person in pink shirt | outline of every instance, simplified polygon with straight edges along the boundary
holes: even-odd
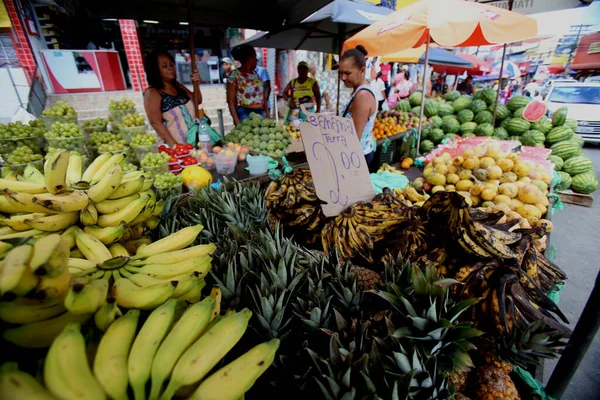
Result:
[[[384,62],[385,63],[381,64],[380,68],[382,75],[381,79],[384,82],[386,94],[389,93],[389,89],[390,85],[389,86],[390,77],[392,69],[392,65],[390,63]]]

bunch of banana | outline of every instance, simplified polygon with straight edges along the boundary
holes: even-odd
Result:
[[[57,398],[69,400],[85,398],[102,400],[107,398],[127,399],[130,385],[135,399],[170,399],[185,386],[186,398],[195,399],[241,399],[271,364],[279,347],[279,339],[260,344],[209,375],[245,333],[252,313],[247,309],[222,316],[215,315],[220,306],[215,298],[207,297],[202,301],[190,306],[181,315],[177,300],[169,300],[152,312],[138,330],[140,310],[131,310],[111,323],[100,340],[91,368],[88,363],[85,340],[79,323],[68,323],[56,336],[49,349],[43,368],[43,386],[31,376],[18,370],[17,364],[7,363],[0,368],[0,398],[49,399]],[[148,394],[146,389],[148,383],[151,388]]]
[[[396,227],[407,221],[407,208],[403,206],[389,205],[379,202],[359,202],[347,208],[334,219],[326,223],[321,233],[322,244],[325,252],[335,249],[342,260],[349,260],[359,255],[369,262],[374,262],[371,252],[374,248],[374,243],[383,240]]]

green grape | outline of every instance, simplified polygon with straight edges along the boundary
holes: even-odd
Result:
[[[132,147],[137,147],[150,146],[156,143],[157,143],[157,141],[156,137],[153,133],[149,132],[148,133],[142,134],[138,134],[133,137],[130,143]]]
[[[89,135],[89,143],[93,146],[98,146],[102,144],[108,144],[113,142],[117,142],[123,139],[120,134],[115,134],[108,132],[94,132]]]
[[[12,165],[17,164],[23,164],[37,161],[43,158],[41,154],[35,154],[33,149],[25,145],[23,145],[18,147],[13,151],[5,156],[5,159],[7,163]]]
[[[124,173],[137,170],[137,167],[132,163],[127,163],[122,166],[122,169]]]
[[[57,101],[55,106],[50,107],[45,109],[42,113],[42,115],[47,116],[54,117],[71,116],[75,116],[76,112],[72,106],[66,102],[62,101]]]
[[[84,128],[85,127],[101,127],[103,131],[105,129],[106,129],[108,122],[106,119],[100,118],[95,118],[97,119],[88,120],[83,123]]]
[[[101,144],[98,146],[98,150],[100,153],[111,152],[118,152],[123,151],[128,149],[127,142],[123,140],[115,140],[117,141],[112,141],[108,143]]]
[[[155,167],[163,165],[168,164],[170,157],[167,153],[147,153],[143,158],[140,163],[141,166],[146,167]]]
[[[137,113],[133,113],[135,114],[127,114],[122,117],[121,124],[124,127],[130,127],[141,126],[145,125],[145,121],[143,116]]]
[[[123,99],[119,101],[111,100],[110,99],[109,106],[110,107],[108,107],[110,111],[123,111],[133,109],[135,108],[135,104],[132,100],[128,99]]]
[[[51,127],[50,131],[46,132],[44,135],[47,139],[64,138],[84,137],[84,132],[74,123],[67,123],[55,122]]]
[[[155,176],[154,182],[154,186],[158,188],[168,188],[180,185],[183,180],[181,175],[175,175],[169,172],[165,173],[162,173]]]

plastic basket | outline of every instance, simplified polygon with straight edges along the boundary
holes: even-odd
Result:
[[[99,125],[95,126],[82,126],[83,131],[88,135],[92,133],[101,132],[106,132],[108,131],[108,127],[106,126]]]
[[[139,162],[142,160],[147,153],[157,153],[158,145],[159,144],[152,144],[154,145],[144,146],[131,146],[132,151],[133,149],[134,158]]]
[[[153,167],[147,166],[141,166],[144,171],[150,172],[154,175],[160,174],[161,173],[165,173],[169,172],[169,165],[170,164],[166,163],[158,166],[151,166]]]
[[[157,200],[165,200],[171,197],[177,196],[181,194],[182,193],[183,185],[184,184],[180,183],[176,185],[171,187],[161,187],[155,186]]]
[[[12,152],[17,148],[21,146],[26,145],[32,149],[35,154],[42,154],[43,150],[45,146],[45,138],[42,136],[34,136],[30,137],[9,139],[0,139],[0,155],[4,156]]]
[[[396,142],[384,139],[382,143],[378,145],[376,150],[373,161],[369,166],[370,170],[377,170],[384,164],[390,165],[397,161],[398,157],[398,154],[396,150]]]
[[[71,151],[76,151],[83,155],[85,151],[85,144],[86,140],[85,136],[78,136],[80,137],[56,138],[46,138],[48,148],[54,148],[63,149]]]
[[[121,110],[110,110],[110,115],[114,124],[120,123],[121,122],[124,115],[131,114],[135,114],[136,110],[135,108],[131,108],[133,109]]]
[[[127,127],[119,126],[118,128],[118,132],[122,135],[123,139],[127,141],[129,143],[133,137],[134,136],[138,134],[143,134],[147,132],[147,127],[148,126],[145,125],[141,126]]]
[[[57,122],[64,123],[77,123],[77,117],[76,115],[72,116],[46,116],[42,115],[40,118],[43,122],[47,130],[50,130],[52,125]]]
[[[44,161],[43,157],[42,159],[34,161],[30,163],[14,164],[6,164],[2,166],[10,168],[13,171],[20,175],[23,175],[26,168],[29,164],[33,164],[39,171],[43,173]]]

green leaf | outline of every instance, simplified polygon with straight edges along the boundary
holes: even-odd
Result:
[[[437,322],[437,316],[436,301],[434,300],[427,312],[427,319],[434,322]]]
[[[327,381],[329,385],[334,398],[336,398],[339,396],[341,389],[337,383],[336,384],[335,380],[328,376],[324,376],[324,377]]]
[[[402,297],[403,298],[400,298],[401,301],[409,314],[410,317],[416,317],[418,316],[415,310],[408,300]],[[402,313],[403,315],[405,314],[403,313]]]
[[[394,332],[390,335],[398,339],[409,336],[412,333],[410,328],[408,327],[403,327],[392,331]]]
[[[425,331],[427,326],[428,320],[420,317],[409,317],[412,321],[415,327],[418,329],[422,331]]]
[[[463,283],[458,281],[454,279],[448,278],[443,278],[445,279],[441,279],[434,282],[434,286],[442,288],[446,288],[455,284],[460,284],[462,285]]]
[[[407,374],[411,372],[412,368],[409,360],[407,356],[401,353],[397,352],[393,352],[394,358],[398,367],[401,369],[404,374]]]
[[[475,298],[471,298],[460,302],[451,307],[451,309],[447,312],[450,317],[450,322],[453,322],[466,310],[479,302],[479,299]]]
[[[412,271],[411,280],[414,288],[415,294],[420,295],[424,295],[428,294],[428,284],[424,274],[421,270],[419,266],[412,264]]]

